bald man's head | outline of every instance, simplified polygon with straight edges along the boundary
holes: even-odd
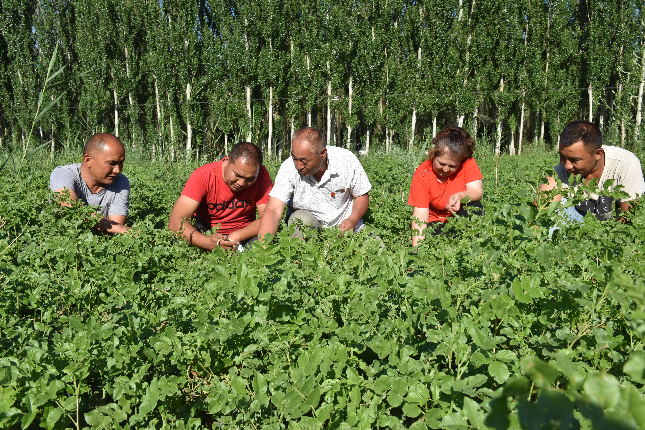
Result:
[[[125,151],[125,148],[121,141],[115,136],[109,133],[98,133],[89,138],[83,149],[83,155],[93,156],[99,153],[107,150],[120,148],[121,151]]]
[[[84,148],[83,161],[81,167],[83,176],[87,183],[96,184],[107,186],[113,183],[122,171],[125,158],[125,150],[124,146],[120,140],[112,134],[104,133],[100,133],[91,137],[86,144]]]

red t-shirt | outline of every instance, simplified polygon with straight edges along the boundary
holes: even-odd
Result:
[[[464,161],[457,171],[443,183],[439,181],[432,167],[432,160],[426,160],[419,166],[413,174],[408,201],[409,205],[420,208],[429,208],[429,215],[428,222],[433,222],[438,221],[445,222],[447,217],[452,215],[446,208],[450,196],[458,192],[462,192],[466,190],[466,184],[483,178],[480,170],[475,160],[471,157]]]
[[[228,234],[245,226],[256,219],[256,205],[267,204],[272,185],[272,181],[266,168],[261,166],[256,182],[250,187],[235,194],[224,181],[222,171],[222,161],[216,161],[197,168],[189,177],[181,194],[190,198],[200,203],[194,215],[202,225],[212,227],[220,223],[219,233]]]

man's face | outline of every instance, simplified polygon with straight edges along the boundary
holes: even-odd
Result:
[[[462,163],[461,157],[456,156],[447,150],[445,150],[443,154],[435,155],[432,160],[432,166],[435,173],[437,177],[441,179],[445,179],[453,175],[458,169]]]
[[[326,147],[321,151],[314,150],[313,146],[307,140],[299,139],[292,142],[291,149],[291,156],[296,169],[301,176],[305,177],[312,176],[319,172],[324,168],[327,155]]]
[[[102,149],[92,154],[84,154],[84,161],[91,175],[96,182],[103,185],[109,185],[115,182],[118,175],[122,172],[125,159],[125,151],[123,147],[120,143],[107,143]]]
[[[602,150],[600,149],[594,152],[590,152],[584,145],[582,141],[578,141],[571,145],[560,149],[560,162],[569,173],[580,175],[583,179],[595,171],[602,156]]]
[[[243,157],[239,157],[235,161],[231,161],[226,157],[222,165],[222,172],[224,181],[234,193],[241,191],[250,187],[256,182],[260,169],[260,165]]]

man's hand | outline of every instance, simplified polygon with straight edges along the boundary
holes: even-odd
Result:
[[[339,229],[341,232],[350,231],[354,231],[356,225],[363,217],[367,211],[369,203],[369,194],[365,194],[360,196],[353,198],[352,210],[350,216],[339,224]]]
[[[237,236],[237,231],[227,235],[217,235],[224,236],[216,241],[216,245],[224,249],[231,250],[237,250],[241,242],[240,238]]]
[[[102,218],[95,226],[96,229],[102,232],[112,234],[119,234],[128,232],[132,228],[125,225],[126,216],[122,215],[113,215],[106,217]]]
[[[358,220],[353,219],[352,217],[348,217],[348,218],[342,221],[339,225],[339,229],[341,232],[350,231],[354,231],[355,228],[358,221]]]

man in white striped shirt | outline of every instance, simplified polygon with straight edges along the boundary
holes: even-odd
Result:
[[[371,184],[360,162],[351,151],[337,147],[327,147],[319,130],[311,127],[305,127],[295,132],[292,139],[291,158],[283,162],[276,176],[266,209],[263,215],[258,235],[262,239],[267,233],[275,234],[285,206],[292,210],[286,222],[291,225],[297,218],[304,224],[315,228],[336,226],[342,231],[359,231],[363,225],[362,219],[368,209]]]

